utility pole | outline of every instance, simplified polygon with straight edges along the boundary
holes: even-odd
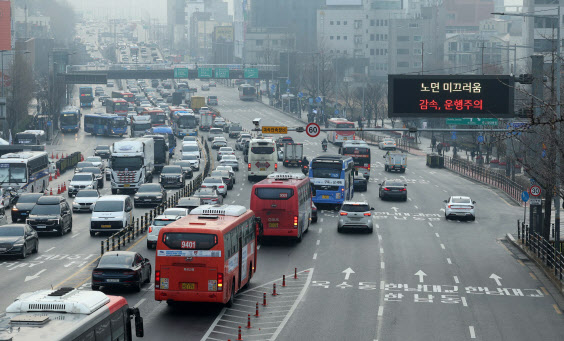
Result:
[[[421,75],[423,75],[424,69],[424,44],[422,41],[421,56]]]
[[[482,46],[480,47],[481,49],[481,72],[483,76],[484,74],[484,54],[485,44],[486,43],[482,42]]]
[[[556,68],[556,117],[557,115],[556,124],[556,137],[557,141],[556,145],[559,146],[560,142],[561,111],[561,106],[560,102],[561,98],[561,43],[562,45],[561,36],[561,7],[559,2],[557,8],[557,20],[558,24],[557,31],[557,45]],[[560,194],[561,193],[560,189],[561,165],[560,153],[557,149],[556,156],[556,176],[555,185],[556,191],[554,199],[555,211],[555,246],[558,251],[560,251]]]

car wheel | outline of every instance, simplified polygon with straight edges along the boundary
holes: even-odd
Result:
[[[62,235],[63,237],[65,232],[64,230],[64,226],[61,226],[59,230],[58,231],[58,235],[62,237]]]
[[[117,194],[118,190],[117,189],[113,189],[112,187],[111,192],[113,195]]]
[[[373,228],[369,228],[368,231],[371,235],[373,232]]]
[[[150,283],[151,277],[151,269],[149,269],[149,273],[145,281],[143,282],[146,283]]]
[[[137,282],[134,288],[135,292],[140,292],[142,288],[142,281],[140,280],[141,281]]]
[[[337,230],[338,233],[342,233],[342,228],[340,227],[338,227]]]
[[[475,221],[475,216],[473,216],[469,219],[472,221]]]
[[[91,285],[91,290],[94,291],[98,291],[100,290],[100,286],[96,285]]]
[[[21,259],[25,259],[27,256],[27,246],[25,243],[22,248],[22,251],[19,258]]]
[[[147,241],[146,244],[148,249],[152,249],[152,243],[149,241]]]
[[[93,237],[95,236],[95,232],[94,231],[90,231],[90,236]]]
[[[32,252],[32,253],[36,253],[34,254],[38,253],[38,248],[39,240],[37,240],[35,244],[35,246]]]
[[[13,223],[15,223],[19,221],[19,219],[18,219],[12,215],[11,219]]]

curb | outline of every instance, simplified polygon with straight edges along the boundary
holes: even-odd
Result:
[[[538,261],[537,258],[524,248],[522,246],[513,236],[511,233],[506,233],[506,240],[508,241],[517,248],[524,254],[532,261],[536,264],[536,265],[558,290],[560,294],[564,294],[564,287],[563,283],[552,274],[552,270],[546,268],[546,267],[543,263]]]

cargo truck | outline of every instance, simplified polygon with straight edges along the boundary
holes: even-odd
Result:
[[[303,144],[299,143],[300,144],[292,143],[287,143],[283,145],[283,165],[286,167],[301,167],[302,163],[303,155]]]
[[[151,138],[139,137],[141,138],[129,138],[114,142],[111,148],[111,155],[109,164],[111,175],[111,188],[112,194],[117,194],[119,190],[128,190],[136,192],[141,185],[147,182],[151,182],[153,176],[155,156],[154,140]]]
[[[385,159],[385,171],[389,172],[394,171],[398,171],[402,173],[404,173],[406,169],[407,163],[407,155],[402,153],[392,153],[388,152],[383,156]]]

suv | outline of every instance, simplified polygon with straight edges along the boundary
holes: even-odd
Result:
[[[92,207],[92,213],[90,225],[90,235],[94,236],[96,232],[118,232],[133,222],[133,214],[132,216],[133,205],[131,197],[127,195],[107,195],[98,199]]]
[[[229,138],[238,138],[239,136],[243,130],[243,128],[238,124],[233,124],[229,126],[228,133]]]
[[[361,228],[367,229],[371,234],[373,231],[373,223],[371,211],[375,209],[366,202],[361,202],[345,201],[341,207],[339,214],[338,229],[337,229],[339,233],[343,231],[343,229],[348,228],[356,229]]]
[[[181,216],[175,215],[160,215],[155,217],[153,221],[149,227],[147,237],[147,248],[150,249],[155,248],[157,243],[159,232],[162,227],[167,225],[181,218]]]
[[[69,232],[72,231],[72,212],[69,205],[63,196],[43,196],[38,199],[36,204],[31,211],[26,222],[29,225],[38,232],[56,232],[59,236],[63,236],[65,232]]]
[[[69,184],[68,191],[68,196],[71,197],[75,196],[77,192],[81,189],[98,189],[98,181],[93,173],[80,172],[75,174]]]
[[[95,156],[99,156],[104,159],[109,159],[110,155],[111,154],[109,145],[98,145],[94,150],[94,154]]]
[[[16,203],[12,206],[11,213],[12,222],[16,223],[21,219],[25,220],[28,216],[30,212],[36,204],[39,198],[43,196],[43,193],[21,193],[17,198]]]
[[[185,176],[181,166],[177,165],[165,165],[162,169],[159,181],[163,187],[169,186],[174,187],[182,188],[184,185],[184,180]]]
[[[213,141],[215,137],[223,137],[223,132],[222,128],[211,128],[209,131],[208,137],[208,141]]]
[[[207,105],[218,105],[218,101],[217,96],[208,96],[207,99]]]

